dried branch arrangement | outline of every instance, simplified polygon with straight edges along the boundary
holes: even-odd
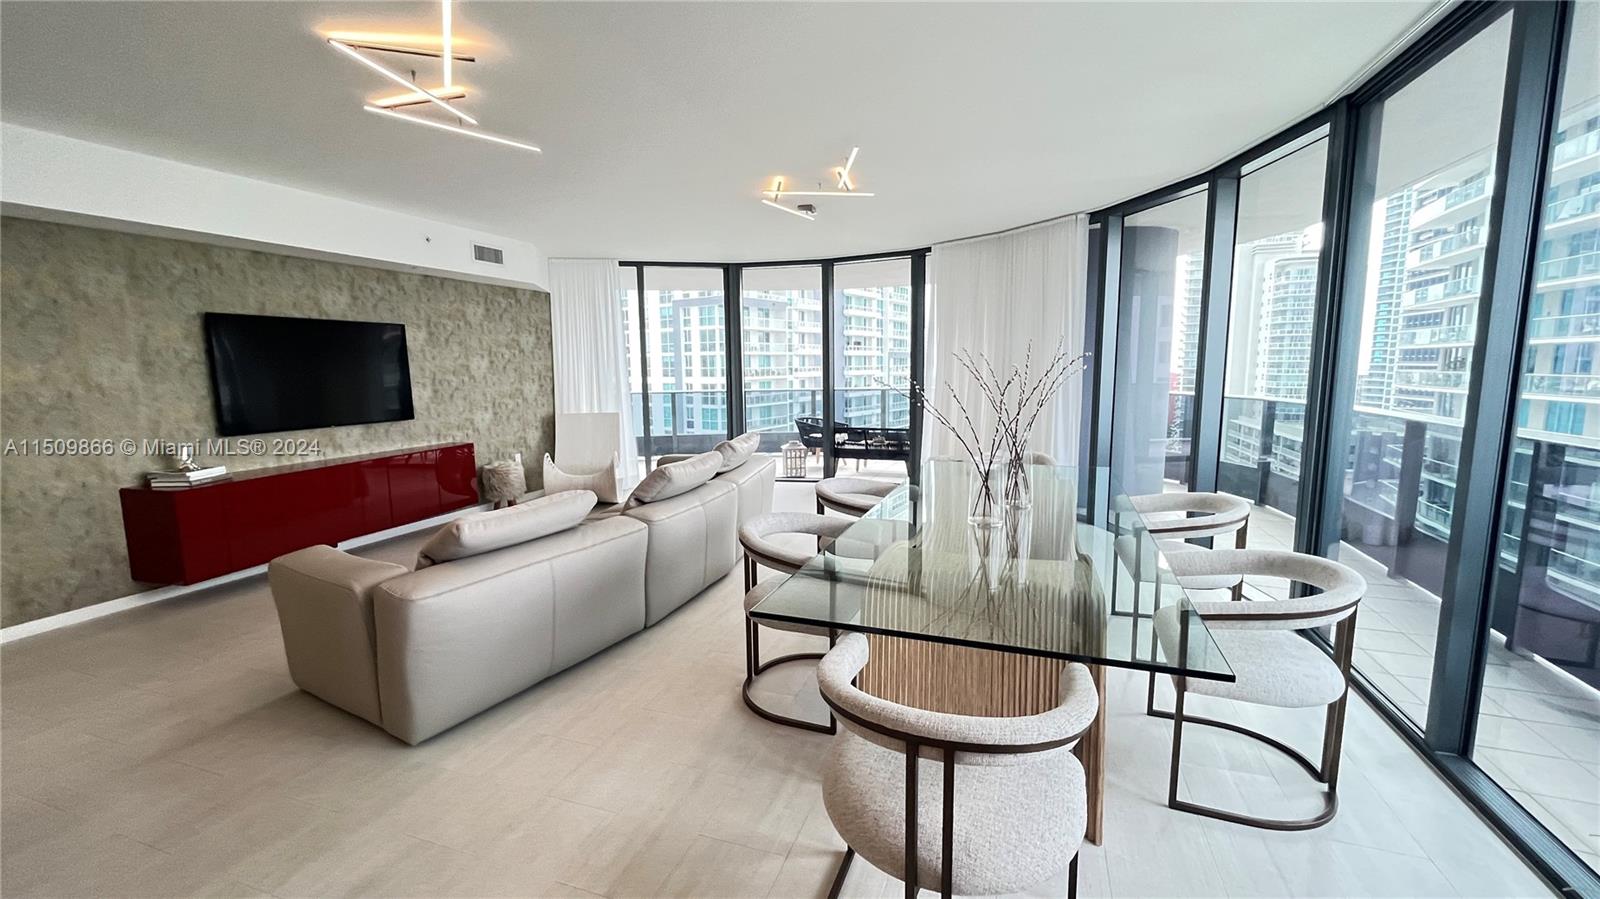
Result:
[[[1027,477],[1028,445],[1036,425],[1054,397],[1070,379],[1084,372],[1091,354],[1068,357],[1063,339],[1049,358],[1036,373],[1030,342],[1022,366],[1012,366],[1003,379],[986,357],[964,349],[955,354],[956,363],[972,378],[996,422],[993,434],[984,437],[958,391],[946,380],[945,385],[956,408],[955,416],[945,414],[930,402],[920,384],[903,394],[951,432],[976,471],[982,487],[974,498],[974,515],[978,515],[978,505],[992,505],[995,499],[989,475],[998,462],[1006,465],[1005,501],[1013,505],[1026,504],[1029,491]]]

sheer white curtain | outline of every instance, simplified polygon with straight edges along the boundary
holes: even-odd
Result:
[[[1048,359],[1061,340],[1070,357],[1082,353],[1086,295],[1088,219],[1080,215],[995,235],[933,246],[930,258],[925,388],[929,401],[948,416],[955,409],[950,390],[956,391],[983,434],[991,433],[994,419],[984,406],[974,382],[954,359],[964,349],[989,361],[1003,381],[1012,365],[1020,368],[1031,345],[1035,372],[1042,357]],[[1029,449],[1050,454],[1060,464],[1077,465],[1080,439],[1081,380],[1070,379],[1039,418]],[[925,419],[924,457],[962,456],[955,438],[930,417]]]
[[[636,440],[632,429],[628,366],[620,307],[622,284],[618,260],[562,259],[549,261],[556,413],[589,412],[618,412],[620,420],[617,454],[619,486],[625,489],[636,481]]]

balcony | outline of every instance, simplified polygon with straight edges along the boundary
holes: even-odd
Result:
[[[1430,327],[1401,330],[1399,337],[1399,345],[1425,347],[1430,346],[1472,344],[1474,337],[1474,324]]]
[[[1581,337],[1600,337],[1600,314],[1590,313],[1581,313],[1568,315],[1531,318],[1528,323],[1528,335],[1530,340],[1542,340]]]
[[[1465,232],[1453,233],[1443,238],[1420,244],[1408,254],[1407,265],[1414,268],[1463,251],[1481,249],[1483,245],[1483,231],[1475,228]]]
[[[1600,403],[1600,373],[1558,373],[1556,374],[1524,374],[1521,381],[1521,388],[1524,394],[1584,399],[1593,402]]]
[[[630,395],[632,421],[641,456],[707,451],[728,436],[727,393],[723,391],[650,391],[650,440],[645,439],[642,395],[636,391]],[[777,452],[784,443],[800,438],[796,418],[821,419],[823,391],[819,389],[746,389],[743,394],[746,428],[763,433],[759,452]],[[910,428],[910,401],[898,391],[886,388],[835,389],[835,421],[843,428]]]
[[[1411,305],[1415,306],[1455,299],[1476,297],[1481,287],[1481,275],[1471,275],[1420,288],[1413,289],[1410,293]]]
[[[1394,383],[1398,386],[1463,391],[1467,389],[1469,373],[1464,371],[1410,370],[1396,370]]]
[[[1542,224],[1546,227],[1600,212],[1600,191],[1592,189],[1582,194],[1553,202],[1546,205]]]
[[[1552,281],[1600,275],[1600,251],[1593,251],[1575,255],[1538,262],[1536,280],[1541,284]]]

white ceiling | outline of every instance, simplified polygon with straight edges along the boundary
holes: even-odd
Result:
[[[8,122],[345,197],[534,242],[552,256],[730,260],[789,259],[916,247],[1106,205],[1206,168],[1315,109],[1426,12],[1427,2],[911,4],[458,3],[457,32],[480,59],[457,76],[473,93],[463,105],[490,130],[539,143],[542,157],[361,113],[362,98],[388,93],[382,80],[335,53],[316,37],[329,29],[437,33],[437,3],[126,2],[39,3],[8,0],[0,6],[0,116]],[[820,218],[811,223],[759,205],[759,190],[780,173],[795,183],[820,179],[858,144],[857,186],[877,199],[819,200]]]

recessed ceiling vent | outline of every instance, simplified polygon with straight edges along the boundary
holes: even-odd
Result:
[[[473,243],[473,254],[475,261],[498,265],[504,265],[503,253],[501,249]]]

